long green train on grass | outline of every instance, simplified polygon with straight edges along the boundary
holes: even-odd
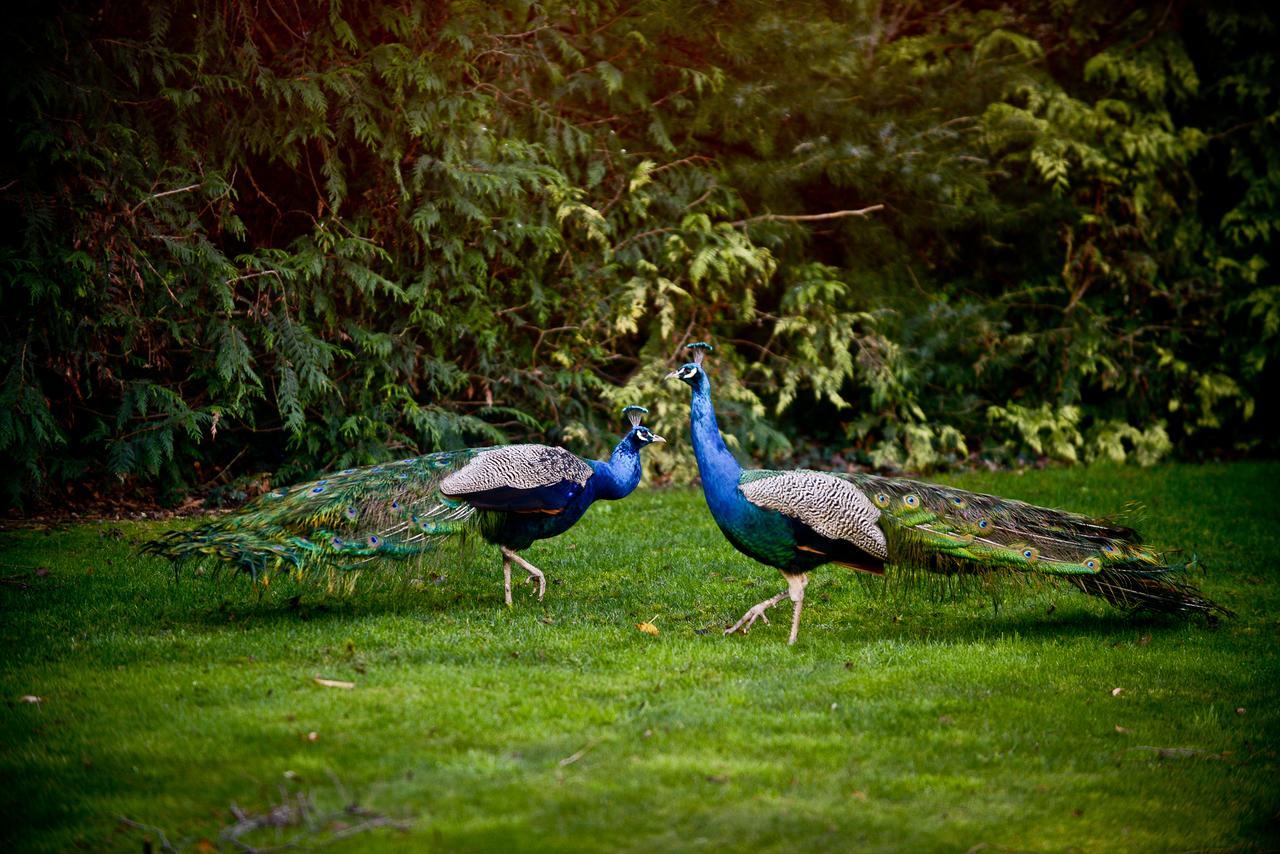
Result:
[[[230,564],[262,580],[279,571],[305,573],[315,568],[355,568],[377,560],[405,560],[429,554],[444,542],[476,536],[501,549],[506,603],[511,606],[511,563],[524,567],[542,599],[546,585],[544,573],[517,553],[538,540],[556,536],[574,526],[594,501],[623,499],[637,487],[641,476],[640,449],[662,439],[640,423],[646,408],[628,405],[623,411],[632,424],[607,461],[586,460],[562,448],[531,444],[443,452],[375,466],[338,471],[320,479],[271,492],[241,512],[191,530],[175,531],[145,545],[143,550],[178,561],[201,560]]]

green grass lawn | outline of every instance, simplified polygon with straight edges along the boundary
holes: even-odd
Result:
[[[1146,507],[1139,523],[1150,541],[1195,552],[1208,567],[1202,588],[1240,615],[1216,629],[1167,618],[1128,617],[1072,590],[1043,587],[953,598],[892,594],[837,567],[814,573],[797,646],[786,647],[789,607],[744,638],[720,633],[749,606],[783,588],[778,574],[732,551],[694,490],[642,491],[622,503],[595,506],[575,529],[526,553],[551,579],[544,604],[522,588],[511,611],[502,606],[500,561],[486,548],[435,571],[366,573],[351,596],[277,582],[260,600],[243,577],[175,579],[165,562],[135,555],[135,546],[162,526],[112,522],[0,533],[0,762],[3,850],[140,849],[145,837],[189,850],[236,828],[249,845],[334,841],[339,848],[538,849],[868,849],[1169,850],[1280,846],[1280,684],[1279,463],[976,475],[947,478],[957,485],[1091,513],[1113,513],[1134,500]],[[303,824],[246,831],[255,819],[300,799],[312,805]],[[351,690],[318,685],[315,676],[356,683]],[[635,628],[656,615],[657,637]],[[365,813],[335,814],[348,802]]]

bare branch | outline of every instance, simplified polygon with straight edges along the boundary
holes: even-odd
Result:
[[[131,215],[144,205],[151,201],[167,196],[176,194],[189,192],[200,189],[202,184],[198,183],[184,187],[153,194],[142,200],[129,211]]]
[[[815,214],[798,215],[764,214],[728,223],[732,226],[741,226],[758,222],[771,221],[805,222],[814,221],[823,221],[855,216],[864,216],[884,208],[884,204],[876,204],[860,209],[844,210]]]

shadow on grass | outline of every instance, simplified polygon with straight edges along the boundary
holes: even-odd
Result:
[[[1035,604],[1013,602],[993,613],[990,608],[975,607],[973,601],[939,605],[921,601],[890,605],[880,601],[848,620],[848,605],[838,614],[823,614],[819,607],[808,609],[801,633],[801,641],[830,640],[853,644],[890,640],[928,641],[934,643],[970,643],[1008,634],[1039,641],[1090,638],[1109,643],[1135,641],[1140,636],[1159,638],[1184,631],[1189,626],[1210,633],[1230,625],[1230,620],[1217,624],[1200,617],[1185,618],[1170,614],[1089,610],[1087,600],[1079,608],[1066,605],[1047,614]],[[529,613],[568,626],[573,619],[606,604],[616,606],[622,603],[580,597],[564,602],[551,601],[559,584],[549,578],[548,601],[541,603],[526,589],[516,591],[512,609],[503,607],[501,593],[484,579],[455,584],[444,579],[431,582],[431,589],[414,588],[401,581],[389,580],[351,596],[330,595],[315,587],[304,586],[266,592],[260,599],[246,590],[187,612],[185,619],[170,613],[170,618],[194,628],[224,628],[230,623],[244,629],[292,623],[330,624],[393,615],[428,620],[446,617],[459,621],[487,623],[504,613],[519,617]],[[668,615],[668,625],[682,628],[673,638],[687,632],[701,634],[731,625],[737,617],[737,604],[718,603],[718,620],[678,619],[678,609]]]
[[[1145,633],[1152,636],[1182,631],[1188,623],[1212,631],[1219,627],[1199,617],[1188,619],[1173,615],[1142,612],[1129,614],[1119,611],[1111,613],[1097,614],[1086,611],[1068,611],[1060,614],[1047,615],[1035,613],[1009,613],[983,619],[977,616],[967,617],[948,629],[947,636],[956,640],[980,640],[988,638],[993,632],[1014,634],[1026,639],[1068,638],[1110,636],[1121,634]]]
[[[491,573],[492,578],[452,579],[430,574],[422,578],[388,577],[366,585],[351,594],[331,593],[319,582],[290,583],[256,595],[242,579],[182,579],[181,584],[209,584],[208,598],[189,614],[189,625],[224,626],[229,620],[244,625],[322,621],[393,615],[490,615],[504,608],[500,573]],[[541,613],[548,603],[540,603],[527,586],[513,584],[513,612],[531,608]],[[551,597],[560,581],[549,578],[547,596]]]

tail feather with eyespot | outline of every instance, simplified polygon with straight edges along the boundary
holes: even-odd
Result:
[[[440,482],[475,458],[476,449],[440,453],[330,474],[320,479],[267,493],[243,510],[191,530],[172,531],[144,545],[142,551],[167,557],[176,562],[206,560],[227,563],[257,578],[278,571],[300,571],[317,562],[339,569],[355,567],[377,558],[406,559],[430,553],[444,540],[461,538],[476,532],[484,514],[464,501],[443,496],[440,491]]]
[[[918,481],[865,474],[837,474],[854,485],[881,511],[879,524],[885,535],[889,565],[934,573],[965,575],[1000,573],[1025,573],[1059,580],[1121,608],[1217,617],[1234,615],[1229,610],[1203,596],[1186,578],[1187,571],[1197,566],[1195,559],[1179,563],[1144,545],[1135,530],[1107,521],[993,496]]]

